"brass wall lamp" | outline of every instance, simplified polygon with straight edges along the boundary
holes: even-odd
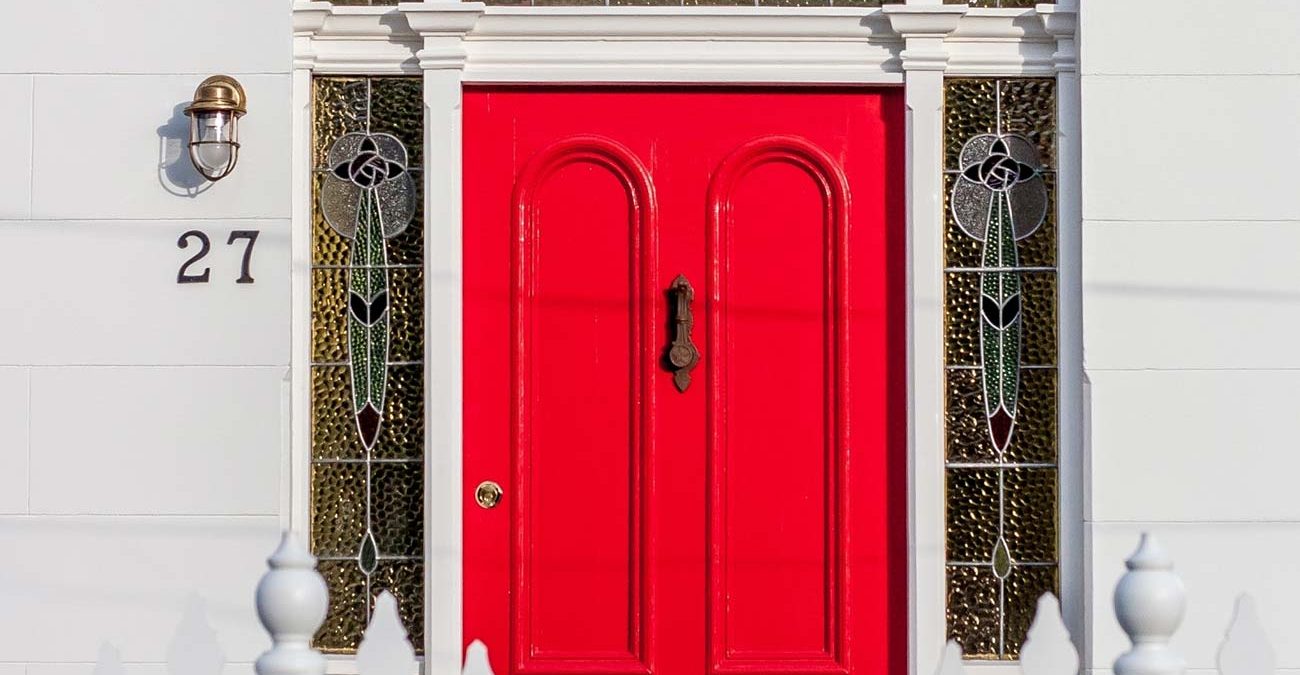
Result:
[[[183,111],[190,119],[190,131],[189,152],[192,163],[203,176],[214,182],[228,175],[236,165],[240,146],[238,139],[238,120],[247,112],[245,92],[238,81],[228,75],[214,75],[204,80],[195,91],[192,104]]]

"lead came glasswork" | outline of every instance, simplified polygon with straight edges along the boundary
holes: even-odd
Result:
[[[331,590],[330,613],[313,643],[325,652],[355,652],[377,595],[385,589],[394,594],[414,645],[421,646],[423,515],[423,256],[418,159],[403,141],[423,138],[419,78],[324,77],[315,79],[315,209],[312,250],[312,545]]]
[[[958,224],[967,235],[984,243],[980,279],[980,346],[985,407],[990,437],[1000,457],[1005,452],[1014,429],[1019,385],[1022,309],[1020,274],[1014,268],[1020,267],[1016,241],[1028,237],[1042,224],[1047,208],[1046,188],[1040,176],[1036,151],[1026,138],[1014,136],[980,135],[967,141],[960,157],[962,169],[950,202]]]
[[[945,440],[947,487],[948,635],[962,646],[966,658],[1008,660],[1017,658],[1039,594],[1057,590],[1057,334],[1053,158],[1055,134],[1053,79],[953,79],[946,82],[945,340],[946,382]]]

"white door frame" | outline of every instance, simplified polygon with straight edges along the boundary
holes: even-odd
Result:
[[[1029,9],[975,9],[934,0],[911,0],[884,8],[688,7],[511,7],[452,1],[406,2],[393,7],[351,7],[299,0],[294,6],[292,281],[293,398],[291,523],[305,532],[309,517],[310,431],[311,79],[314,74],[423,75],[425,112],[426,352],[425,556],[426,560],[425,673],[459,675],[462,656],[462,426],[461,93],[466,83],[903,85],[907,109],[908,344],[909,394],[909,673],[935,673],[945,637],[942,187],[943,79],[947,76],[1057,76],[1060,370],[1060,580],[1065,618],[1082,654],[1088,655],[1084,602],[1088,575],[1083,526],[1085,487],[1082,396],[1079,87],[1076,38],[1077,0]],[[977,670],[1010,672],[1014,665],[973,662]],[[344,660],[330,663],[333,672],[348,672],[355,667]]]

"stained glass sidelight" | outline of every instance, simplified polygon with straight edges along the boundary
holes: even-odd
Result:
[[[948,636],[959,643],[968,659],[1015,660],[1018,656],[1039,594],[1058,591],[1057,291],[1054,158],[1055,154],[1055,84],[1053,79],[950,79],[945,84],[945,281],[947,613]]]
[[[355,652],[377,595],[385,589],[393,593],[414,645],[421,645],[423,602],[423,246],[420,183],[421,173],[422,105],[419,78],[381,77],[319,77],[314,82],[315,207],[312,249],[312,495],[311,542],[330,589],[330,612],[313,644],[326,652]]]

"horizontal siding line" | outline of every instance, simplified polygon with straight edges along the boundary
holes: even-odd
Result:
[[[0,76],[62,77],[90,76],[103,77],[207,77],[211,71],[191,72],[178,72],[133,71],[127,70],[111,72],[103,71],[42,71],[31,70],[27,71],[0,71]],[[292,70],[282,71],[229,71],[228,74],[235,76],[292,76]]]
[[[1155,374],[1174,373],[1229,373],[1233,372],[1254,373],[1263,373],[1272,372],[1283,373],[1300,372],[1300,367],[1195,367],[1179,368],[1171,367],[1167,368],[1159,367],[1091,367],[1085,365],[1083,370],[1085,374],[1092,373],[1151,373]]]
[[[1134,218],[1130,219],[1114,218],[1085,218],[1081,221],[1084,227],[1095,225],[1120,224],[1162,224],[1179,223],[1191,225],[1195,224],[1214,225],[1241,224],[1267,224],[1290,225],[1300,223],[1300,218],[1293,219],[1283,218],[1244,218],[1202,219],[1172,218]]]
[[[196,514],[164,513],[83,512],[59,513],[29,512],[31,513],[0,513],[0,520],[12,519],[31,520],[50,520],[84,518],[109,519],[168,519],[183,520],[187,519],[200,520],[229,519],[248,520],[252,519],[263,520],[280,520],[282,516],[280,512],[270,513],[218,513]]]
[[[1281,77],[1286,78],[1300,78],[1300,71],[1273,72],[1239,72],[1229,71],[1227,72],[1197,73],[1170,73],[1164,72],[1154,73],[1080,72],[1080,78],[1087,78],[1091,77],[1113,79],[1174,79],[1211,78],[1240,78],[1244,77],[1261,78]]]
[[[74,368],[89,369],[105,369],[109,368],[128,369],[272,369],[286,369],[292,367],[287,363],[257,364],[105,364],[83,363],[51,364],[9,363],[0,363],[0,368],[21,368],[44,369]]]
[[[212,216],[214,217],[192,218],[136,217],[36,217],[22,218],[0,217],[0,223],[62,223],[73,224],[80,223],[91,224],[109,222],[164,222],[180,224],[189,223],[276,221],[287,221],[291,220],[290,216],[252,216],[230,217]]]
[[[1090,520],[1085,518],[1083,522],[1088,525],[1150,526],[1196,526],[1209,525],[1216,526],[1239,525],[1243,526],[1252,525],[1281,526],[1300,526],[1300,519],[1292,520],[1270,519],[1240,520]]]

